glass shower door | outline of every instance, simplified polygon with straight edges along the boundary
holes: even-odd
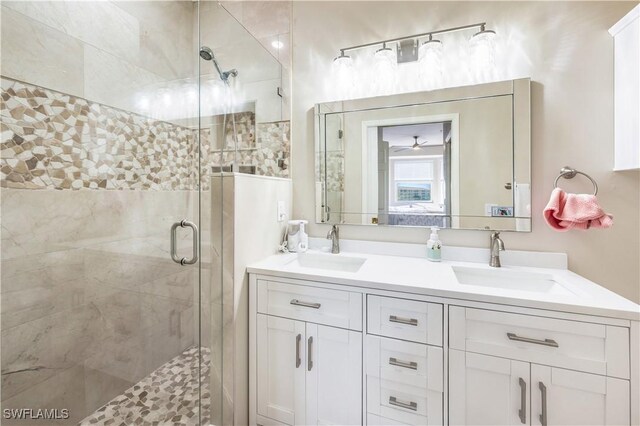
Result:
[[[210,283],[214,276],[209,239],[212,206],[201,171],[197,30],[198,3],[179,1],[98,2],[50,1],[24,2],[2,1],[2,52],[0,168],[1,271],[0,304],[1,423],[5,425],[60,424],[220,424],[214,395],[220,395],[208,379],[213,349],[221,350],[221,345],[202,344],[202,328],[221,330],[221,322],[201,312],[216,295]]]

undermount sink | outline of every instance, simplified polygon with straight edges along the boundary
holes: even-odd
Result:
[[[554,280],[553,276],[549,274],[521,271],[494,269],[488,269],[468,267],[454,266],[452,268],[459,283],[465,285],[489,287],[501,289],[563,295],[573,295],[575,294],[561,284]]]
[[[365,258],[353,257],[334,254],[308,253],[299,253],[296,259],[300,267],[351,272],[357,272],[367,260]]]

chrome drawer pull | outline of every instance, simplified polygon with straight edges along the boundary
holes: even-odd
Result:
[[[522,424],[526,424],[526,382],[521,378],[519,378],[519,383],[521,390],[521,407],[518,412],[519,417]]]
[[[415,402],[405,402],[399,401],[396,397],[392,396],[390,396],[389,400],[389,404],[395,406],[402,408],[408,409],[413,411],[417,411],[417,403]]]
[[[413,326],[417,326],[418,324],[418,320],[416,319],[410,318],[406,318],[398,317],[394,315],[390,315],[392,316],[389,316],[389,321],[392,322],[404,324]]]
[[[311,335],[308,339],[308,343],[307,354],[308,363],[307,370],[311,371],[313,367],[312,352],[313,338]]]
[[[559,347],[558,343],[554,340],[550,339],[546,339],[542,340],[524,337],[520,337],[513,333],[507,333],[507,336],[510,340],[523,342],[542,345],[552,347],[558,348]]]
[[[320,303],[316,303],[304,302],[297,299],[292,299],[290,302],[291,305],[293,305],[311,308],[315,309],[319,309],[322,305]]]
[[[298,334],[296,337],[296,368],[299,368],[301,364],[300,351],[300,346],[301,338],[302,338],[301,334]]]
[[[401,367],[414,370],[417,370],[418,364],[415,362],[406,362],[398,360],[394,357],[390,357],[389,360],[389,364],[395,366]]]
[[[539,388],[541,392],[542,412],[543,413],[539,415],[539,420],[542,426],[547,426],[548,419],[547,418],[547,389],[543,382],[539,382]]]

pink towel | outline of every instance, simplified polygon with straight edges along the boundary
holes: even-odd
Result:
[[[610,228],[613,224],[613,217],[605,212],[600,206],[595,195],[585,194],[569,194],[559,188],[555,188],[552,193],[549,201],[543,213],[546,221],[552,228],[558,231],[563,232],[573,229],[578,229],[585,230],[591,228]]]

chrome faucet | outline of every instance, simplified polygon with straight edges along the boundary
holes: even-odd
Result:
[[[501,267],[500,256],[500,252],[505,250],[504,244],[500,237],[500,232],[492,232],[490,239],[490,246],[491,256],[489,265],[492,267]]]
[[[327,239],[330,239],[332,242],[331,252],[332,254],[336,254],[340,253],[339,240],[339,230],[337,226],[338,225],[333,225],[331,229],[327,235]]]

